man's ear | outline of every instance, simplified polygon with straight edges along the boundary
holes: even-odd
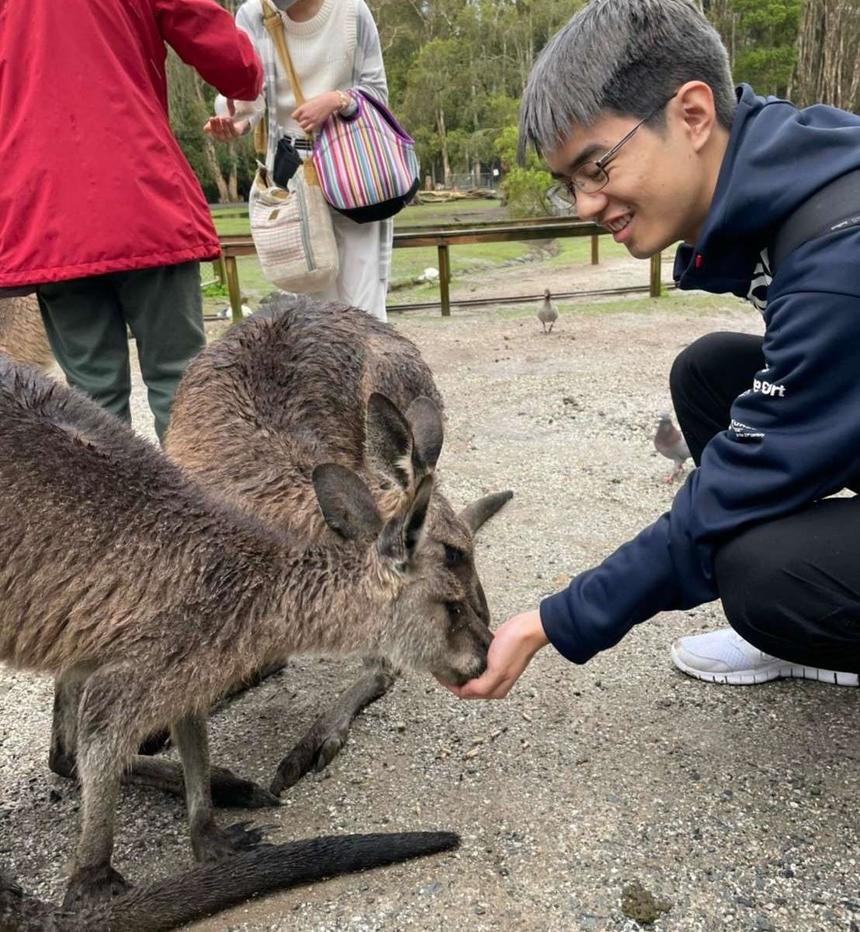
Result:
[[[681,121],[683,129],[695,151],[699,152],[709,140],[717,124],[716,110],[712,88],[707,83],[700,81],[689,81],[682,85],[669,105],[673,106]]]

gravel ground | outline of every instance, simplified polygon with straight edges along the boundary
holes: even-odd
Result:
[[[647,926],[656,930],[860,930],[860,882],[858,878],[858,691],[796,681],[755,687],[717,687],[693,681],[672,670],[667,654],[671,638],[724,623],[717,604],[658,617],[582,668],[570,665],[550,648],[540,653],[506,702],[461,703],[427,679],[409,675],[358,719],[344,752],[325,770],[288,791],[283,807],[256,814],[274,842],[332,832],[448,827],[464,836],[459,852],[362,875],[340,878],[245,905],[192,927],[197,931],[394,932],[401,930],[632,930]],[[655,414],[668,406],[667,371],[680,347],[714,329],[759,330],[758,318],[742,304],[675,294],[658,302],[614,302],[595,314],[567,304],[553,334],[544,336],[532,311],[458,312],[449,320],[411,316],[395,323],[422,347],[449,408],[448,436],[439,467],[452,500],[463,503],[486,491],[512,487],[516,498],[481,533],[477,560],[495,619],[529,607],[636,533],[669,505],[673,492],[662,480],[672,467],[651,449]],[[57,901],[77,831],[79,793],[46,769],[52,688],[44,678],[1,672],[0,768],[4,785],[0,857],[27,889]],[[267,783],[281,757],[329,699],[357,672],[357,664],[300,660],[214,717],[212,759]],[[115,865],[134,882],[175,871],[190,863],[181,802],[131,787],[122,794]],[[222,822],[239,821],[245,814],[225,811]],[[141,430],[149,422],[138,396]]]

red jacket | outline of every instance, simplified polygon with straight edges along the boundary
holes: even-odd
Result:
[[[47,282],[217,257],[218,241],[202,190],[168,126],[165,66],[166,42],[226,97],[253,100],[261,90],[262,69],[248,38],[235,27],[232,17],[213,0],[0,0],[0,287]]]

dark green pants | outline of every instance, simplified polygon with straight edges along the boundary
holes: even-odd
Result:
[[[40,286],[39,302],[50,345],[69,382],[126,423],[131,423],[129,403],[131,387],[128,328],[135,338],[140,367],[159,440],[164,435],[174,394],[187,363],[205,344],[198,262],[89,277]]]

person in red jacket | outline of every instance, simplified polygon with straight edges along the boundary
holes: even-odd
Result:
[[[127,328],[133,333],[158,437],[165,431],[173,394],[187,362],[204,344],[198,262],[219,256],[219,243],[202,190],[168,125],[165,42],[224,96],[247,101],[258,97],[263,71],[250,42],[216,0],[32,0],[0,5],[0,166],[0,294],[36,291],[52,348],[69,382],[128,423],[130,376]]]

